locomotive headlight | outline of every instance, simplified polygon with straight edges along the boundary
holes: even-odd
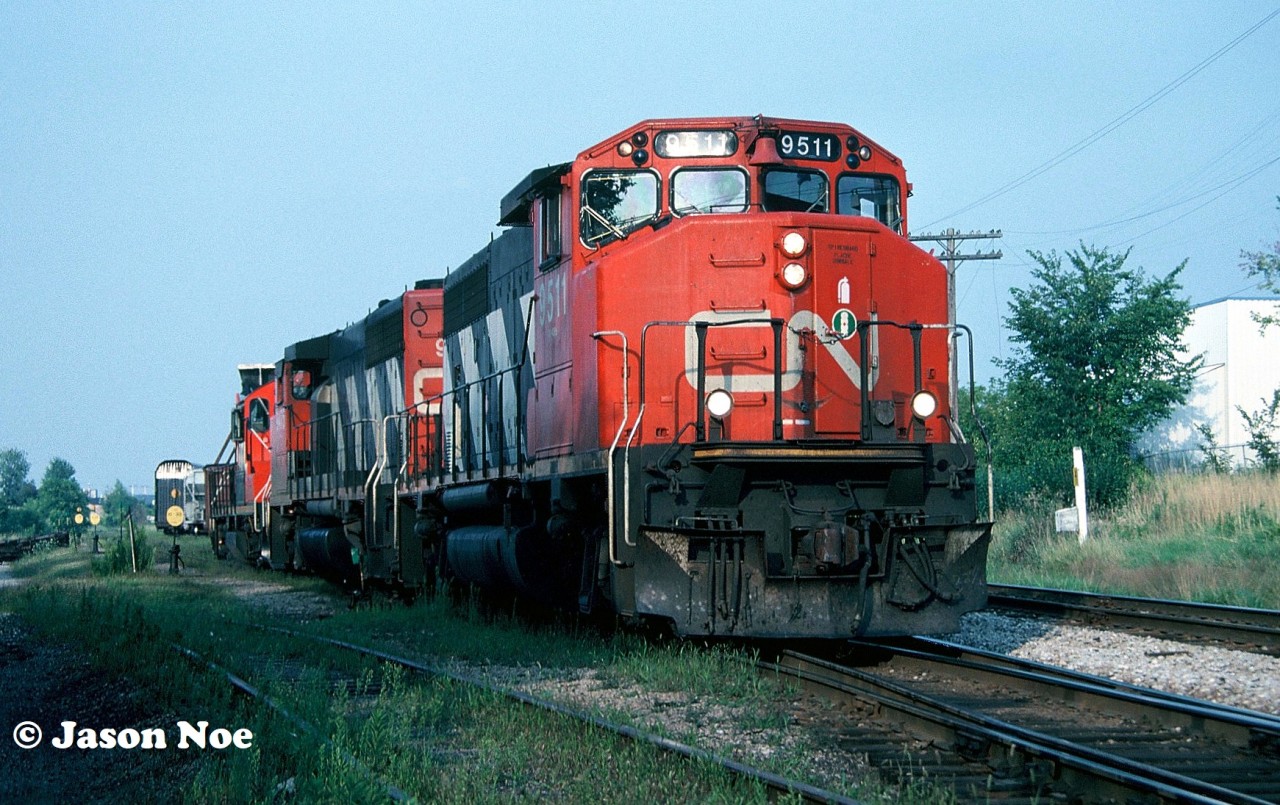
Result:
[[[783,285],[790,289],[795,290],[805,283],[808,277],[806,268],[801,264],[797,262],[792,262],[784,265],[780,273],[779,278]]]
[[[718,419],[722,419],[730,413],[733,407],[733,399],[731,394],[723,389],[716,389],[709,393],[706,398],[705,403],[707,412],[714,418]]]
[[[807,248],[807,242],[804,236],[799,232],[792,231],[783,236],[780,244],[783,252],[789,257],[796,258],[801,256]]]
[[[632,155],[635,149],[631,142],[627,141],[624,141],[617,146],[617,151],[620,156],[627,157]]]
[[[938,406],[937,398],[931,393],[927,391],[918,391],[911,399],[911,406],[913,414],[920,419],[925,419],[936,413]]]

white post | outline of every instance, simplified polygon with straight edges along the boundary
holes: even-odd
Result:
[[[1086,491],[1085,471],[1082,448],[1073,447],[1073,480],[1075,495],[1075,504],[1078,514],[1078,541],[1082,546],[1088,538],[1088,522],[1086,504]]]
[[[987,465],[987,484],[988,510],[989,520],[995,522],[994,513],[994,482],[993,467],[989,459]]]

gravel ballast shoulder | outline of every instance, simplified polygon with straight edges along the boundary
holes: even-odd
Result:
[[[1056,622],[1034,617],[1021,617],[986,611],[964,615],[961,631],[944,637],[955,643],[1214,702],[1274,714],[1280,714],[1280,658],[1246,652]]]

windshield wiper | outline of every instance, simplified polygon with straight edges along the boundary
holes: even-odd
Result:
[[[622,240],[626,237],[625,233],[600,213],[587,204],[583,204],[582,210],[606,229],[616,238]],[[602,234],[598,237],[591,240],[597,240],[601,239],[605,236]]]

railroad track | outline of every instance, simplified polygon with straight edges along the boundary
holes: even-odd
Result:
[[[1188,642],[1204,643],[1280,656],[1280,611],[1255,609],[1202,603],[993,584],[988,586],[988,606],[999,609],[1038,613],[1103,627],[1158,636]]]
[[[938,641],[913,639],[881,643],[857,642],[843,654],[860,658],[859,667],[788,651],[761,665],[761,671],[789,676],[805,688],[838,704],[841,717],[809,725],[844,751],[863,754],[889,778],[923,781],[954,790],[957,802],[1177,802],[1280,803],[1280,718],[1221,706]],[[710,763],[807,802],[849,802],[841,795],[788,779],[676,742],[451,670],[352,643],[280,628],[258,627],[293,638],[331,645],[413,671],[491,690],[526,705],[554,712],[688,758]],[[374,779],[393,799],[402,794],[393,783]],[[373,776],[352,758],[347,760],[367,778]]]
[[[719,766],[728,772],[760,783],[776,797],[788,796],[804,802],[858,805],[857,801],[838,793],[779,775],[654,734],[626,725],[612,722],[598,716],[452,670],[350,642],[289,629],[253,624],[245,625],[296,639],[335,647],[405,669],[415,674],[446,679],[492,692],[530,707],[538,708],[580,721],[630,740],[649,744],[674,755]],[[314,727],[300,720],[277,702],[264,695],[253,685],[183,647],[175,646],[178,652],[224,676],[235,690],[255,698],[297,724],[305,732],[316,734],[324,743],[329,741],[317,734]],[[347,753],[341,752],[343,761],[377,784],[393,800],[403,800],[409,797],[392,783],[378,778],[361,761]]]
[[[229,686],[238,693],[245,695],[266,706],[290,722],[302,732],[308,734],[332,750],[341,761],[371,782],[385,793],[388,799],[397,802],[411,801],[411,797],[393,784],[382,779],[352,754],[336,746],[313,725],[296,715],[288,708],[247,681],[216,663],[206,659],[198,653],[182,645],[174,644],[173,649],[198,666],[204,666],[216,674],[223,676]]]
[[[954,788],[958,800],[984,802],[1125,802],[1129,801],[1259,803],[1280,803],[1280,719],[1147,690],[934,641],[910,640],[892,644],[854,643],[854,652],[869,665],[853,667],[832,659],[785,652],[765,668],[792,676],[808,689],[856,713],[871,712],[846,735],[832,738],[862,748],[873,762],[902,764],[902,751],[892,733],[905,729],[930,742],[930,750],[914,752],[922,773]],[[879,723],[885,735],[871,735],[866,725]]]

